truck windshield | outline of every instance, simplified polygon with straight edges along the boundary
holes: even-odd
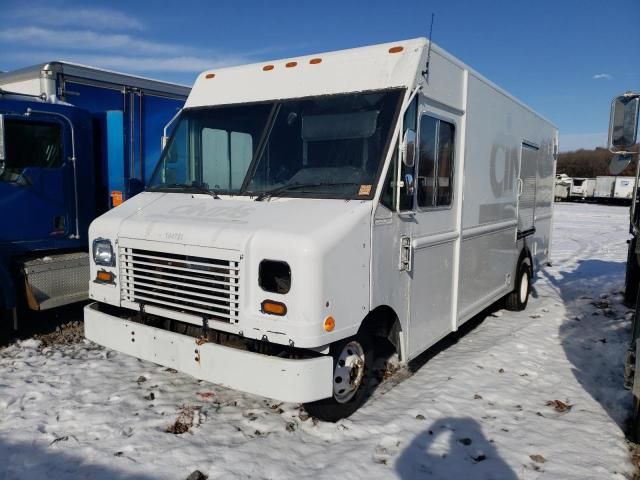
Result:
[[[376,92],[336,95],[266,103],[191,109],[184,111],[150,181],[149,190],[190,192],[206,189],[216,193],[254,195],[260,200],[270,196],[309,196],[329,198],[364,198],[373,193],[381,162],[387,150],[403,91],[397,89]]]

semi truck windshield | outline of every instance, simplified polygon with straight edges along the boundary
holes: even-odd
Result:
[[[191,191],[195,188],[206,189],[217,193],[278,196],[307,196],[337,198],[361,198],[373,192],[380,165],[388,146],[403,90],[396,89],[376,92],[326,96],[267,103],[191,109],[184,111],[150,181],[149,190],[175,191],[184,185],[184,191]]]

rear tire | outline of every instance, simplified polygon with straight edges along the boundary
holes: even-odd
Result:
[[[531,268],[525,260],[522,260],[519,265],[517,271],[515,290],[513,291],[506,296],[505,307],[511,311],[521,311],[525,309],[527,305],[530,292],[531,276]]]
[[[374,352],[372,338],[363,333],[332,344],[329,349],[334,361],[334,367],[332,380],[333,388],[333,393],[332,397],[304,404],[305,410],[312,416],[324,421],[335,422],[352,414],[364,403],[367,397],[373,375]]]
[[[640,440],[640,400],[633,395],[633,407],[632,416],[630,420],[628,435],[628,438],[632,441],[636,443]]]

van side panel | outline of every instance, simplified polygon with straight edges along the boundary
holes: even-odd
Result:
[[[520,252],[517,246],[518,202],[520,159],[523,142],[538,147],[538,166],[535,219],[535,233],[525,240],[529,244],[533,243],[545,258],[548,252],[553,185],[555,128],[474,74],[470,74],[468,83],[464,192],[462,219],[462,236],[458,306],[458,320],[460,324],[514,288],[514,269]],[[537,222],[537,218],[550,220]]]

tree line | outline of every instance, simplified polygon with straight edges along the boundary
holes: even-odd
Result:
[[[559,153],[557,162],[556,173],[560,174],[564,173],[571,177],[581,177],[594,178],[598,176],[604,176],[611,175],[609,171],[609,164],[613,155],[608,149],[598,147],[592,150],[582,149],[566,152]],[[636,166],[638,155],[634,155],[630,164],[620,175],[623,176],[635,176]],[[633,149],[636,152],[640,151],[640,145],[636,144]]]

